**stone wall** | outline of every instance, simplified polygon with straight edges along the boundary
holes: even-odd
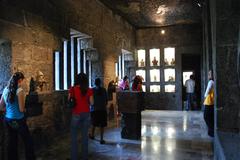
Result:
[[[163,50],[165,47],[175,47],[175,54],[176,63],[175,61],[176,77],[175,83],[176,85],[176,93],[163,93],[165,92],[148,94],[146,102],[149,102],[145,105],[151,109],[172,110],[182,110],[182,61],[182,54],[195,54],[202,55],[202,29],[201,24],[194,24],[190,25],[180,25],[157,28],[138,29],[136,34],[137,44],[136,44],[138,49],[144,49],[148,50],[152,48],[160,48],[160,52],[163,56]],[[163,78],[161,78],[160,86],[161,84],[163,87]],[[164,77],[163,71],[161,72],[160,77]],[[165,30],[165,34],[160,33],[163,30]]]
[[[230,132],[240,133],[240,94],[239,90],[240,88],[239,83],[237,66],[239,65],[239,54],[240,26],[239,22],[240,18],[240,5],[239,1],[233,0],[225,1],[221,0],[216,2],[216,12],[212,12],[213,16],[212,22],[215,26],[213,36],[214,34],[215,43],[213,43],[214,52],[214,57],[215,61],[214,65],[217,95],[216,99],[217,115],[217,129],[221,131]]]
[[[12,58],[11,51],[11,42],[5,39],[0,39],[0,69],[0,93],[2,93],[1,91],[2,91],[7,84],[7,83],[11,76],[11,62]]]
[[[10,66],[6,70],[8,74],[8,79],[12,72],[19,70],[24,72],[26,79],[24,88],[29,91],[29,82],[31,77],[36,77],[38,71],[43,72],[48,83],[47,90],[39,95],[40,99],[43,103],[43,115],[31,118],[29,118],[29,125],[35,136],[39,140],[39,144],[45,139],[50,139],[59,130],[63,131],[69,129],[69,114],[63,109],[65,105],[67,92],[53,92],[53,54],[55,50],[62,51],[62,45],[63,39],[70,40],[70,28],[91,36],[93,40],[93,47],[96,48],[100,56],[100,61],[94,63],[95,75],[101,76],[106,84],[111,80],[115,78],[115,62],[122,49],[132,51],[135,47],[135,29],[119,16],[114,14],[106,7],[96,0],[81,0],[77,1],[55,0],[33,0],[14,1],[0,0],[0,39],[8,39],[11,43],[11,51],[4,52],[4,59],[1,58],[1,65]],[[7,57],[12,57],[11,62]],[[3,47],[1,43],[0,49]]]

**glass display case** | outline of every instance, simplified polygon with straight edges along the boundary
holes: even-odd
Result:
[[[167,66],[175,66],[175,48],[164,48],[164,65]]]
[[[169,92],[167,93],[175,92],[176,71],[175,64],[175,48],[171,47],[167,47],[162,49],[160,48],[152,48],[148,50],[142,49],[138,50],[137,53],[137,62],[138,64],[136,70],[136,75],[142,76],[144,84],[142,87],[144,92],[146,91],[151,92]]]
[[[168,68],[170,69],[164,69],[164,74],[165,82],[174,82],[175,80],[175,69],[174,69]]]
[[[160,49],[150,49],[149,54],[150,52],[150,66],[160,66]]]
[[[150,88],[150,92],[160,92],[160,85],[151,85]]]
[[[144,85],[142,85],[142,88],[143,92],[146,92],[146,86]]]
[[[150,70],[150,82],[160,82],[160,70],[158,69],[154,69]]]
[[[170,92],[175,92],[175,85],[165,85],[165,92],[172,93]]]
[[[147,81],[146,80],[146,71],[142,69],[138,69],[140,70],[136,70],[136,75],[138,75],[142,77],[143,78],[143,82]]]
[[[145,61],[146,59],[146,51],[144,50],[138,50],[138,67],[145,67],[146,65]]]

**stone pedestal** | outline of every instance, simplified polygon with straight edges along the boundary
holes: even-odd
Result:
[[[117,96],[118,110],[121,114],[122,115],[121,124],[122,129],[121,133],[121,137],[123,138],[130,139],[140,139],[141,137],[141,111],[143,110],[144,102],[144,94],[141,92],[133,92],[126,91],[122,92],[117,92]]]

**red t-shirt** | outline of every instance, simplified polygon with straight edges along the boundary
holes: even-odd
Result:
[[[89,102],[90,96],[94,95],[93,94],[93,90],[89,88],[85,96],[82,95],[80,89],[80,87],[76,86],[71,88],[70,88],[69,92],[72,96],[74,95],[76,101],[76,106],[72,109],[72,113],[75,114],[79,114],[85,112],[90,112],[90,100]],[[74,94],[73,93],[74,91]]]

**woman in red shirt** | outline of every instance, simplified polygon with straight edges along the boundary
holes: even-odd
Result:
[[[89,87],[87,75],[83,73],[79,73],[76,77],[75,83],[73,87],[70,88],[68,97],[70,100],[70,97],[74,97],[76,101],[76,104],[72,111],[71,132],[71,159],[73,160],[77,160],[78,158],[78,137],[77,139],[78,134],[78,130],[80,127],[81,133],[81,138],[82,136],[81,143],[81,159],[85,160],[88,159],[88,131],[90,123],[90,105],[93,105],[93,91]]]

